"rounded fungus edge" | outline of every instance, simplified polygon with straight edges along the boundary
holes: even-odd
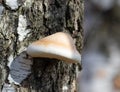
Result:
[[[52,58],[57,59],[70,63],[80,63],[81,59],[81,55],[80,54],[77,50],[72,37],[67,33],[62,32],[58,32],[54,34],[53,34],[41,39],[34,42],[29,45],[27,49],[27,54],[34,58],[35,57],[40,58],[38,57],[45,58]]]

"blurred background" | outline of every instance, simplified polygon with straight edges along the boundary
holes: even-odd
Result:
[[[82,54],[82,64],[83,69],[80,73],[79,78],[79,83],[80,92],[120,92],[120,0],[85,0],[85,4],[84,21],[84,48]]]

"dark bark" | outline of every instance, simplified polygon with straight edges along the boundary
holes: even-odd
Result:
[[[26,47],[32,42],[40,38],[42,38],[46,36],[60,31],[69,33],[73,37],[76,42],[76,45],[79,52],[81,52],[83,39],[82,38],[83,28],[82,30],[83,12],[83,1],[81,0],[32,0],[34,1],[30,4],[26,5],[24,3],[28,2],[28,0],[24,2],[20,3],[20,5],[17,9],[13,10],[10,7],[6,6],[5,2],[2,2],[5,4],[3,4],[5,8],[2,15],[0,22],[0,87],[2,87],[4,82],[8,83],[7,76],[10,70],[9,69],[7,65],[9,63],[10,57],[14,58],[22,52],[23,52]],[[68,64],[58,60],[52,59],[34,58],[33,61],[32,69],[32,73],[22,82],[20,86],[15,85],[15,87],[17,91],[15,92],[76,92],[76,67],[80,64]],[[20,16],[25,16],[23,17],[27,20],[27,24],[25,29],[21,34],[18,30]],[[20,38],[22,34],[25,30],[26,33],[23,38]],[[63,90],[64,85],[65,87],[67,86],[68,87],[67,91]]]

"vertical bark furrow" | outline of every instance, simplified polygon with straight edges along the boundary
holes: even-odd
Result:
[[[17,54],[21,53],[30,43],[36,40],[57,32],[66,32],[71,34],[71,35],[74,39],[77,46],[77,48],[81,53],[82,43],[82,17],[81,12],[83,12],[82,10],[81,3],[79,0],[75,1],[76,0],[31,0],[31,2],[28,1],[30,0],[26,0],[25,2],[18,10],[14,11],[5,10],[3,14],[3,18],[1,18],[0,25],[0,36],[4,41],[3,52],[1,49],[1,42],[0,45],[1,54],[0,62],[10,62],[15,58]],[[21,86],[16,86],[16,88],[17,92],[75,92],[76,90],[76,64],[66,64],[65,62],[53,59],[41,58],[34,58],[33,60],[32,71],[31,75],[28,76],[21,84]],[[20,35],[18,31],[19,24],[20,20],[20,16],[21,17],[27,21],[26,27],[23,31],[30,30],[20,42],[19,38],[20,40]],[[8,72],[4,73],[6,69],[1,69],[1,66],[0,68],[0,72],[4,71],[3,72],[4,77],[7,73]],[[1,82],[0,81],[1,86],[4,81]],[[4,79],[2,75],[2,77],[0,80],[1,81],[1,79]],[[1,65],[3,66],[7,65],[5,64],[6,65]]]

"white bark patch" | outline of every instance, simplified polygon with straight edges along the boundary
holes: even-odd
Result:
[[[3,87],[2,92],[16,92],[14,87],[10,84],[4,84]]]
[[[14,83],[18,85],[20,85],[21,82],[26,78],[27,78],[27,77],[31,72],[32,59],[26,56],[26,52],[23,52],[13,60],[12,63],[11,62],[9,69],[10,67],[10,72],[8,78],[8,79],[10,83]]]
[[[12,9],[14,10],[18,8],[18,5],[17,0],[6,0],[6,5],[7,5]]]
[[[7,66],[10,67],[11,64],[13,60],[14,59],[12,54],[11,54],[8,59],[9,62]]]
[[[68,86],[64,85],[62,88],[63,92],[67,92],[68,90]]]
[[[20,53],[24,51],[26,51],[27,48],[25,46],[21,46],[21,47],[18,51],[18,53]]]
[[[26,0],[24,4],[26,7],[30,8],[31,7],[33,2],[35,1],[33,0]]]
[[[26,16],[20,15],[19,17],[19,21],[17,30],[19,35],[19,41],[23,41],[26,36],[29,32],[31,30],[26,30],[27,24]]]

